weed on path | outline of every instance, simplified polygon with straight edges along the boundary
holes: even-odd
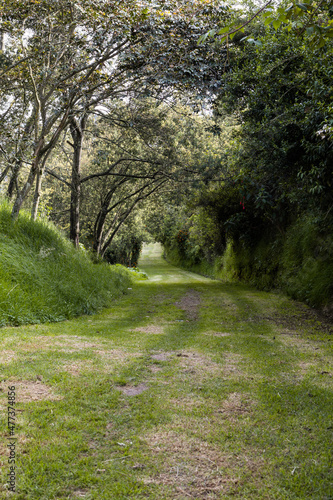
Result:
[[[261,292],[238,284],[225,284],[174,268],[161,259],[159,246],[151,246],[146,249],[139,265],[151,279],[136,282],[127,295],[115,301],[113,307],[99,314],[61,323],[1,329],[0,376],[1,437],[0,452],[1,475],[0,498],[58,500],[83,498],[87,500],[142,499],[311,499],[323,500],[332,498],[333,485],[332,452],[333,416],[332,380],[333,372],[331,332],[307,308],[280,295]],[[10,480],[8,410],[8,387],[15,387],[15,492],[9,492]]]

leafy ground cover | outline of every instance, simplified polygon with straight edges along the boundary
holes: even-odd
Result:
[[[140,266],[150,278],[130,285],[129,294],[121,297],[111,307],[94,316],[86,316],[61,323],[4,328],[0,330],[1,393],[0,498],[29,499],[189,499],[332,499],[333,370],[331,326],[322,322],[312,310],[279,294],[262,292],[240,284],[225,284],[174,268],[161,259],[159,246],[146,247]],[[7,394],[9,386],[16,386],[16,493],[8,493],[8,461]]]

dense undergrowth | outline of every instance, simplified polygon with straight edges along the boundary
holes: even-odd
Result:
[[[293,298],[303,301],[314,307],[322,307],[332,304],[333,292],[333,235],[328,229],[331,221],[323,220],[322,215],[313,213],[304,214],[288,227],[284,234],[273,232],[269,234],[263,234],[254,244],[248,245],[244,242],[228,240],[223,252],[210,253],[206,241],[200,246],[194,235],[197,228],[188,220],[175,227],[173,232],[165,231],[163,242],[165,250],[165,256],[169,262],[189,270],[212,277],[229,281],[240,280],[251,284],[263,290],[278,288]]]
[[[121,266],[111,266],[105,263],[94,264],[85,250],[75,250],[71,243],[49,222],[41,220],[33,222],[27,214],[20,214],[19,220],[13,223],[11,219],[11,207],[7,202],[1,202],[0,209],[0,326],[64,320],[82,314],[90,314],[110,304],[113,298],[122,294],[130,284],[130,276],[126,269]]]

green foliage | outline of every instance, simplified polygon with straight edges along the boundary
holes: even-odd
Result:
[[[104,259],[111,264],[121,264],[129,268],[136,268],[142,248],[144,242],[150,241],[151,237],[147,232],[140,217],[140,210],[138,214],[132,214],[121,227],[104,254]]]
[[[332,301],[333,293],[333,284],[332,280],[333,272],[333,233],[327,229],[328,226],[332,227],[332,219],[328,220],[324,218],[318,211],[316,214],[305,214],[294,224],[288,229],[282,255],[281,263],[282,270],[280,274],[280,282],[285,290],[293,297],[304,301],[311,305],[317,306],[326,304]]]
[[[130,267],[136,267],[142,247],[143,242],[143,238],[138,235],[131,233],[124,235],[122,232],[112,243],[105,253],[104,257],[110,264],[114,264],[119,263],[125,266]]]
[[[311,51],[301,33],[275,30],[260,23],[252,31],[260,40],[260,48],[238,40],[230,46],[230,56],[234,71],[225,74],[216,105],[216,114],[235,113],[240,125],[229,148],[228,175],[218,186],[212,184],[194,195],[186,214],[194,226],[191,230],[192,235],[196,235],[199,248],[198,254],[211,264],[219,261],[226,245],[219,276],[229,279],[242,279],[264,289],[279,286],[293,296],[315,306],[324,305],[332,300],[332,221],[329,215],[333,205],[332,190],[332,104],[331,79],[333,55],[332,46],[328,45],[323,49],[314,44]],[[193,263],[185,252],[185,267],[193,269]],[[211,258],[207,258],[206,246],[212,248]],[[206,221],[206,233],[202,229],[202,220]],[[212,225],[216,231],[209,230]]]
[[[279,233],[263,236],[251,249],[239,243],[230,244],[223,258],[223,268],[227,279],[236,278],[246,281],[262,289],[270,289],[277,286],[293,298],[303,301],[315,307],[328,305],[332,300],[333,294],[332,276],[333,272],[333,236],[331,230],[332,220],[327,220],[318,212],[316,213],[305,213],[294,223],[289,226],[283,238]]]
[[[239,4],[234,11],[229,10],[229,21],[226,26],[220,29],[211,29],[199,38],[199,43],[203,43],[208,39],[218,36],[221,41],[231,41],[238,35],[245,32],[250,26],[253,20],[264,19],[265,25],[270,26],[275,30],[284,30],[287,32],[294,32],[298,36],[306,35],[309,45],[317,48],[321,48],[333,38],[333,23],[332,18],[333,10],[332,3],[328,0],[323,0],[319,2],[316,0],[305,0],[301,3],[294,0],[287,7],[285,3],[280,2],[276,5],[272,0],[268,0],[264,5],[259,8],[257,3],[243,2],[244,10],[240,11]],[[262,41],[254,39],[250,34],[241,39],[251,43],[262,48]]]
[[[93,264],[87,252],[83,250],[77,251],[50,223],[40,220],[33,223],[25,212],[21,214],[19,220],[13,223],[11,219],[11,205],[2,201],[0,208],[0,232],[1,236],[0,251],[0,325],[32,323],[51,321],[59,321],[82,314],[90,314],[105,306],[110,305],[113,299],[123,293],[130,284],[130,277],[123,267],[112,267],[106,264]]]

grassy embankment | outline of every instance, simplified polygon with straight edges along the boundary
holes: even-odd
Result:
[[[84,250],[76,251],[70,242],[61,235],[52,224],[44,221],[32,222],[27,214],[21,214],[18,221],[13,224],[10,216],[11,206],[3,201],[0,205],[0,326],[8,324],[14,325],[64,320],[82,314],[89,314],[111,304],[112,299],[124,292],[130,285],[130,279],[127,271],[119,266],[113,267],[103,264],[94,265]]]
[[[1,484],[5,484],[8,471],[6,396],[8,386],[15,386],[17,402],[16,413],[16,475],[17,493],[10,497],[18,500],[113,499],[221,499],[234,498],[250,500],[295,499],[327,500],[332,498],[332,445],[333,419],[332,376],[333,372],[331,331],[306,307],[277,294],[260,292],[243,285],[224,284],[172,268],[160,258],[156,247],[149,247],[140,263],[151,279],[135,283],[130,294],[119,298],[111,307],[96,315],[48,325],[33,325],[1,329],[1,448]],[[9,495],[4,485],[0,491],[0,498],[7,499]]]
[[[166,257],[170,263],[195,272],[218,279],[229,281],[239,280],[264,290],[279,289],[293,298],[304,302],[313,307],[333,307],[333,235],[329,223],[322,217],[306,213],[289,226],[283,235],[278,232],[263,236],[254,243],[247,245],[229,242],[224,254],[216,257],[212,263],[203,259],[199,262],[191,260],[190,252],[180,252],[175,237],[166,247]]]

